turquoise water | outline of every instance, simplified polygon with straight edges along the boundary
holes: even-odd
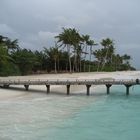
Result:
[[[135,140],[140,139],[140,87],[138,86],[132,87],[130,91],[130,95],[128,96],[125,95],[125,88],[122,86],[118,86],[111,88],[111,94],[107,95],[102,90],[102,93],[93,93],[90,97],[77,95],[71,95],[70,97],[64,96],[49,95],[42,98],[41,96],[37,98],[24,100],[22,99],[0,103],[0,139],[5,140],[53,140]]]
[[[131,88],[131,94],[129,97],[125,96],[125,92],[124,92],[120,92],[120,88],[125,90],[124,88],[117,87],[115,88],[114,88],[112,93],[108,97],[104,96],[100,97],[102,99],[97,101],[89,106],[85,108],[75,115],[67,120],[66,121],[55,128],[51,128],[49,132],[49,139],[52,140],[61,140],[65,139],[70,140],[123,140],[133,140],[140,139],[140,89],[139,87],[135,87],[135,89]]]

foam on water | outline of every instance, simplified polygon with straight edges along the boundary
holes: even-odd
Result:
[[[40,139],[41,134],[45,131],[45,134],[50,127],[55,127],[55,126],[71,116],[75,113],[79,112],[80,109],[85,106],[89,104],[89,102],[95,101],[94,100],[94,98],[89,98],[85,96],[67,96],[63,94],[62,95],[52,94],[46,96],[46,94],[40,94],[28,93],[28,94],[16,98],[12,98],[7,100],[1,100],[0,103],[0,139],[12,139],[16,140],[23,139],[31,139],[29,140],[36,139]]]
[[[130,96],[125,96],[125,87],[121,86],[115,86],[111,88],[111,94],[106,96],[105,90],[97,92],[97,90],[91,91],[92,95],[88,97],[84,94],[79,93],[77,96],[73,94],[74,95],[67,96],[63,94],[62,95],[52,94],[46,96],[45,94],[39,94],[34,95],[30,94],[26,96],[21,96],[14,99],[4,100],[6,101],[0,101],[0,139],[5,140],[43,140],[94,140],[125,140],[140,139],[140,133],[139,135],[140,125],[140,91],[140,87],[136,86],[130,90]]]

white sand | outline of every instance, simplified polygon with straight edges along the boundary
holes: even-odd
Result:
[[[9,79],[7,80],[14,79],[60,79],[58,80],[63,79],[98,79],[105,78],[122,79],[133,79],[140,78],[140,71],[124,71],[122,72],[100,72],[82,73],[64,74],[44,74],[40,75],[22,76],[16,76],[4,77],[0,77],[0,79]],[[7,89],[1,89],[0,87],[0,100],[5,100],[13,98],[19,98],[23,96],[29,95],[29,93],[26,91],[25,90],[23,86],[11,86],[14,87],[18,87],[19,89],[19,90],[15,88],[14,90],[13,88]],[[44,93],[46,92],[46,87],[44,86],[30,86],[30,88],[29,89],[34,92],[30,92],[30,94],[36,93]],[[51,92],[56,93],[66,93],[66,87],[64,86],[51,86]],[[86,90],[85,86],[71,86],[71,91],[72,93],[85,92]],[[34,94],[36,96],[37,94],[36,95]]]

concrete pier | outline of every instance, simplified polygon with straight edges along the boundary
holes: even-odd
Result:
[[[126,95],[129,95],[129,88],[132,86],[136,85],[140,85],[140,80],[138,79],[108,79],[110,80],[102,79],[104,80],[100,79],[64,79],[66,80],[60,79],[32,79],[34,80],[28,79],[11,79],[9,80],[8,78],[2,79],[0,77],[0,87],[7,88],[12,85],[24,85],[25,89],[28,90],[30,85],[46,85],[47,91],[47,93],[50,93],[50,86],[53,85],[62,85],[66,86],[66,92],[68,96],[70,93],[70,86],[73,85],[85,85],[86,87],[87,93],[85,94],[90,95],[90,89],[91,85],[105,85],[107,89],[107,94],[111,93],[110,92],[110,87],[114,85],[125,85],[126,89]]]

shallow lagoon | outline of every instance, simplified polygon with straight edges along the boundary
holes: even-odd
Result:
[[[39,94],[27,96],[21,96],[17,98],[4,101],[0,101],[0,139],[5,140],[39,140],[37,139],[44,140],[86,140],[122,140],[126,139],[129,140],[136,139],[140,139],[140,132],[139,134],[140,126],[140,90],[139,86],[132,87],[130,90],[130,95],[128,96],[125,95],[125,87],[121,86],[115,86],[111,88],[111,94],[106,96],[105,89],[102,91],[91,91],[92,95],[88,97],[84,94],[80,94],[76,95],[73,94],[69,96],[56,94],[51,94],[46,96],[45,94]]]

